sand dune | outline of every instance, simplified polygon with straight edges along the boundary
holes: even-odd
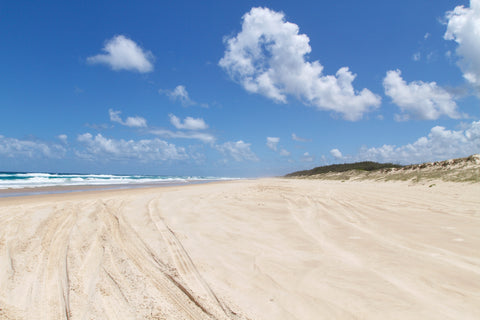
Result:
[[[298,179],[343,180],[353,180],[360,181],[364,180],[385,181],[409,181],[415,183],[426,183],[430,181],[459,182],[476,183],[480,182],[480,154],[475,154],[468,157],[403,166],[399,168],[388,168],[373,170],[350,170],[344,171],[348,168],[352,168],[355,164],[336,165],[316,168],[311,170],[295,172],[286,176],[293,176]],[[331,170],[336,166],[343,166],[342,170]],[[383,164],[377,164],[377,168]],[[331,172],[324,172],[328,169]]]
[[[268,179],[165,188],[110,191],[0,199],[0,319],[480,319],[480,184],[451,183],[439,182],[432,186],[399,182],[352,182],[305,180]]]

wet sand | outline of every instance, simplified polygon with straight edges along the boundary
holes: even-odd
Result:
[[[480,319],[480,184],[453,183],[413,184],[406,182],[350,182],[309,180],[262,179],[172,187],[82,192],[5,198],[0,199],[0,319]]]

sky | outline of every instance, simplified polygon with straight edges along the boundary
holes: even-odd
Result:
[[[369,160],[405,164],[464,157],[480,151],[480,0],[462,1],[444,0],[364,1],[348,0],[326,1],[186,1],[20,1],[0,2],[0,171],[183,175],[250,177],[279,175],[323,165]]]

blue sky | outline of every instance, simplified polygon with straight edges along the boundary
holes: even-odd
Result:
[[[0,171],[27,171],[239,176],[277,175],[326,164],[368,160],[406,164],[465,156],[480,152],[480,0],[462,1],[306,1],[131,1],[36,2],[10,1],[0,3]]]

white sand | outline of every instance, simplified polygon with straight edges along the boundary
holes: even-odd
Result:
[[[350,182],[268,179],[165,188],[95,192],[0,199],[0,319],[480,319],[480,184],[438,183],[432,187],[402,183]]]

